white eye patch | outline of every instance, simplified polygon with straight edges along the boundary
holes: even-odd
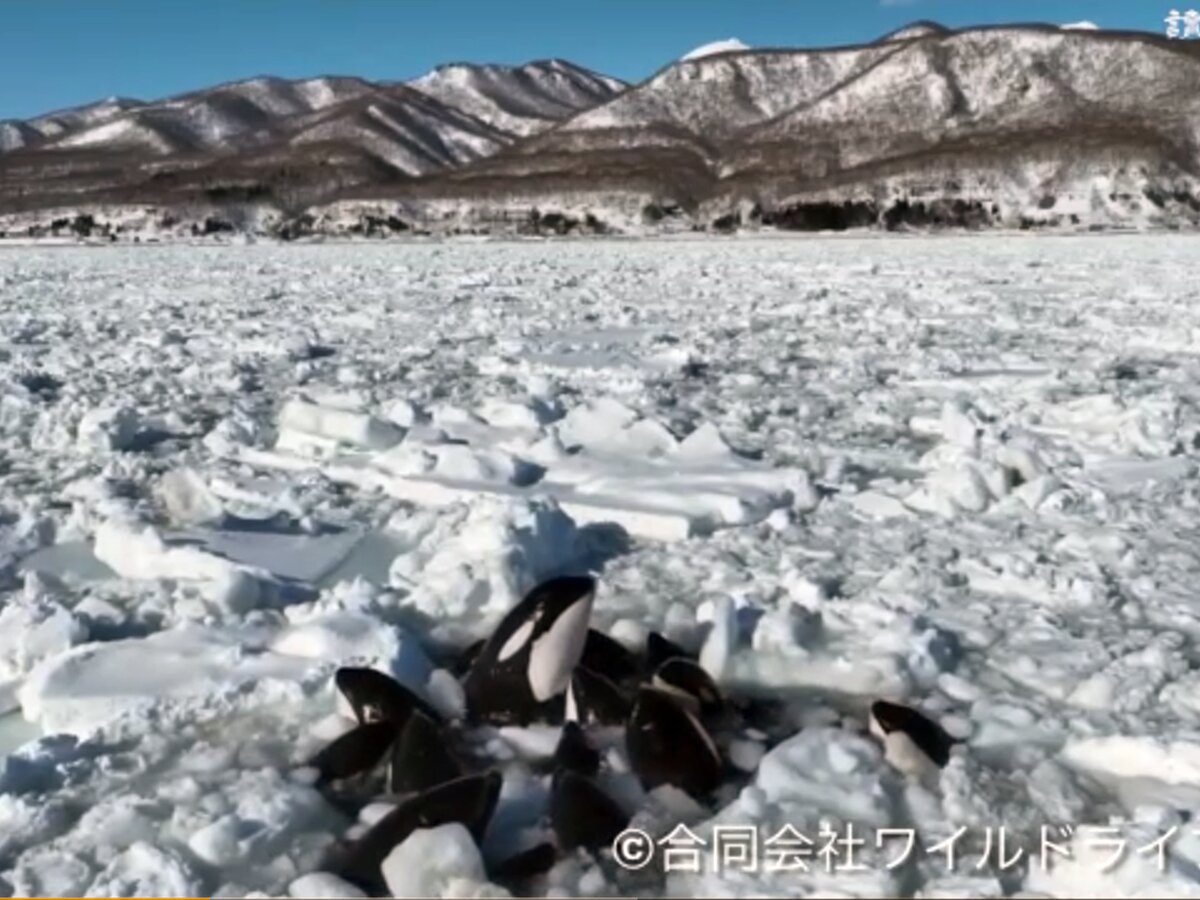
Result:
[[[539,702],[543,702],[561,693],[567,686],[572,672],[582,655],[590,617],[593,598],[590,594],[575,602],[558,617],[547,631],[535,640],[530,656],[527,671],[527,678],[534,698]]]
[[[501,648],[497,658],[498,662],[503,662],[522,650],[528,642],[535,628],[537,616],[528,619],[509,637]]]

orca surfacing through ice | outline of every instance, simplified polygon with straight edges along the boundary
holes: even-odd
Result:
[[[566,576],[547,581],[534,588],[504,618],[479,652],[463,682],[469,716],[476,721],[527,724],[553,699],[565,691],[584,648],[596,585],[594,579],[586,576]]]

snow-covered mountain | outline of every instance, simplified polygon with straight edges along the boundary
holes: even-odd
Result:
[[[158,157],[192,153],[233,154],[240,150],[283,144],[341,142],[369,150],[401,172],[412,176],[493,153],[509,140],[509,136],[485,122],[404,85],[378,85],[358,78],[330,77],[295,81],[258,77],[151,103],[110,103],[69,114],[57,114],[27,123],[41,139],[35,142],[25,130],[23,144],[12,139],[9,149],[36,146],[45,151],[86,149]]]
[[[150,103],[116,100],[35,120],[0,125],[0,212],[95,203],[256,204],[289,219],[344,220],[346,208],[428,223],[526,222],[531,209],[618,227],[664,209],[700,226],[760,223],[799,227],[882,225],[1197,224],[1200,213],[1200,45],[1149,34],[1050,25],[996,26],[952,31],[920,21],[869,44],[821,49],[749,49],[731,39],[700,47],[633,87],[557,59],[518,66],[444,65],[405,85],[350,78],[253,79]]]
[[[46,114],[20,124],[28,128],[28,140],[25,145],[34,145],[47,142],[52,142],[64,136],[97,126],[127,111],[145,105],[140,100],[121,97],[108,97],[98,102]]]
[[[519,67],[492,65],[446,64],[408,83],[424,93],[513,135],[526,136],[546,129],[578,113],[606,102],[627,86],[622,81],[595,73],[562,60],[555,59],[530,63]]]
[[[41,135],[26,122],[10,120],[2,120],[0,124],[0,153],[21,148],[37,142],[41,139]]]
[[[254,142],[292,117],[315,113],[339,102],[361,96],[373,88],[368,83],[352,78],[322,78],[295,82],[273,78],[254,78],[141,105],[73,127],[68,127],[49,141],[49,147],[141,150],[160,155],[191,150],[225,151]]]
[[[0,120],[0,153],[22,148],[41,145],[67,134],[96,125],[126,110],[142,105],[140,101],[125,98],[111,97],[96,103],[74,108],[56,111],[27,121],[11,120]]]
[[[455,65],[438,69],[410,83],[374,82],[352,77],[325,77],[293,81],[266,77],[239,81],[152,102],[113,100],[24,122],[0,122],[0,210],[78,205],[82,198],[120,203],[273,202],[293,213],[306,202],[361,184],[383,185],[463,165],[491,155],[515,141],[608,100],[626,85],[558,59],[516,67]]]
[[[354,77],[325,77],[294,81],[267,77],[234,82],[149,103],[118,98],[21,122],[11,120],[0,123],[0,150],[86,148],[108,151],[133,151],[159,156],[192,151],[226,153],[280,139],[311,140],[315,131],[321,140],[362,139],[378,146],[380,135],[402,147],[438,143],[444,146],[422,164],[396,163],[407,174],[417,174],[441,165],[456,164],[494,151],[515,137],[535,133],[613,97],[625,84],[557,59],[517,67],[461,64],[441,67],[408,84],[372,82]],[[406,160],[409,154],[391,147],[382,151],[383,158]],[[364,122],[364,114],[381,128]]]
[[[519,198],[539,194],[543,180],[559,192],[638,193],[698,214],[702,221],[755,209],[777,220],[797,207],[799,220],[831,225],[878,222],[901,201],[938,206],[938,212],[900,207],[893,214],[903,218],[975,222],[1061,219],[1083,225],[1095,214],[1108,221],[1121,212],[1193,222],[1200,210],[1200,54],[1196,45],[1145,34],[1030,26],[992,27],[951,32],[922,24],[872,44],[819,50],[757,50],[680,60],[627,92],[446,181],[466,197],[474,175],[490,188],[505,180]]]

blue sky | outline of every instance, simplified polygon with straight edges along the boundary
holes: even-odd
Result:
[[[953,26],[999,22],[1092,20],[1103,26],[1160,31],[1171,0],[779,0],[0,0],[0,118],[22,118],[116,94],[147,99],[259,74],[299,77],[323,74],[350,74],[379,79],[408,79],[443,61],[516,63],[555,55],[631,81],[642,78],[698,44],[734,36],[754,46],[815,46],[866,41],[913,20],[926,17]]]

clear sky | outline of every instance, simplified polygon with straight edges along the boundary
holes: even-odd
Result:
[[[374,79],[406,79],[448,61],[517,63],[555,55],[628,80],[640,80],[696,45],[734,36],[753,46],[811,46],[863,42],[916,19],[929,18],[951,26],[1004,22],[1091,20],[1104,27],[1163,31],[1162,20],[1172,5],[1187,9],[1187,1],[1157,0],[0,0],[0,118],[21,118],[114,95],[148,99],[260,74],[296,77],[330,74],[358,75]]]

